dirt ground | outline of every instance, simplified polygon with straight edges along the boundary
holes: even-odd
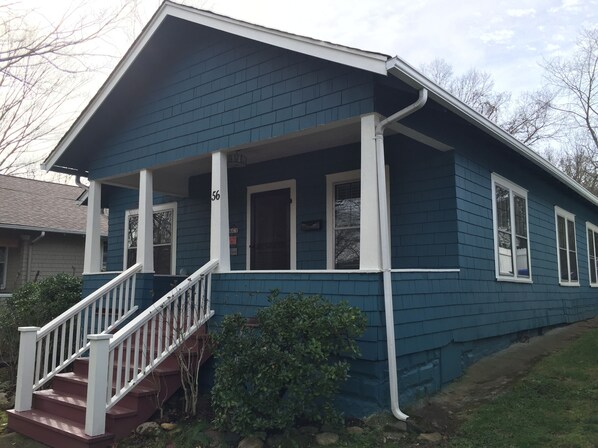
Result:
[[[501,352],[485,358],[468,368],[464,376],[434,396],[417,403],[409,409],[410,423],[421,432],[437,432],[445,436],[450,436],[455,433],[460,424],[474,409],[504,392],[516,381],[527,373],[542,358],[563,348],[591,329],[598,328],[598,316],[596,318],[553,329],[541,336],[534,337],[524,342],[516,343]],[[16,434],[0,435],[0,448],[44,448],[45,446],[30,440],[25,440]],[[413,438],[405,441],[400,446],[426,446],[427,444]]]
[[[449,436],[454,434],[459,425],[474,409],[504,392],[515,382],[526,374],[542,358],[563,348],[591,329],[598,328],[598,316],[592,319],[553,329],[540,336],[534,337],[524,342],[516,343],[504,350],[483,359],[469,367],[463,376],[434,396],[419,402],[408,410],[413,424],[426,432],[437,432]]]

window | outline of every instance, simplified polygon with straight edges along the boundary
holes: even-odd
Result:
[[[7,264],[8,248],[6,247],[0,247],[0,289],[5,289],[6,287],[6,280]]]
[[[494,236],[495,244],[495,260],[496,276],[498,280],[531,282],[531,274],[529,244],[527,191],[495,174],[492,174]]]
[[[154,205],[153,218],[154,273],[158,274],[171,275],[175,275],[176,219],[176,203],[171,203],[155,206]],[[127,211],[125,219],[125,233],[126,237],[125,256],[125,265],[127,268],[133,265],[136,261],[138,229],[138,210]]]
[[[561,285],[568,285],[575,286],[579,285],[577,258],[576,245],[575,222],[575,216],[558,207],[555,207],[557,242],[558,255],[559,277]]]
[[[359,269],[360,253],[360,225],[361,205],[360,174],[359,170],[327,175],[328,217],[328,269]]]
[[[586,225],[587,233],[588,255],[589,274],[590,282],[590,286],[598,286],[598,227],[588,222]]]

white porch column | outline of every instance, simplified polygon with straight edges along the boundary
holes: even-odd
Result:
[[[221,273],[230,271],[229,225],[228,189],[227,170],[227,154],[224,152],[217,152],[212,154],[212,189],[210,193],[211,205],[210,259],[219,259],[219,264],[218,269]]]
[[[101,271],[101,256],[102,254],[100,242],[101,226],[101,183],[94,181],[90,181],[88,192],[87,218],[85,244],[84,263],[83,274],[96,273]]]
[[[375,139],[375,127],[379,120],[377,115],[371,114],[361,118],[361,178],[360,182],[361,190],[360,242],[360,270],[382,270],[379,217],[378,208],[377,163]]]
[[[140,171],[139,184],[139,204],[137,246],[137,263],[142,263],[142,272],[150,273],[154,273],[153,252],[153,176],[151,171],[145,169]]]

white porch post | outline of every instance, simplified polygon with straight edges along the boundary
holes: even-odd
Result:
[[[212,154],[212,189],[210,193],[211,204],[210,249],[210,258],[219,260],[218,270],[222,272],[230,271],[229,225],[228,189],[227,170],[227,154],[224,152],[217,152]]]
[[[382,270],[379,217],[378,208],[377,163],[375,137],[375,128],[379,120],[377,115],[371,114],[361,118],[361,178],[360,182],[361,192],[360,241],[360,270]]]
[[[32,406],[32,399],[35,364],[36,348],[37,332],[40,327],[19,327],[20,337],[17,379],[15,397],[15,410],[20,412],[30,410]]]
[[[101,271],[101,248],[100,244],[101,224],[101,183],[94,181],[90,181],[88,192],[87,218],[85,244],[84,263],[83,274],[96,273]]]
[[[137,246],[137,263],[141,263],[143,267],[142,272],[150,273],[154,272],[153,253],[153,176],[151,171],[145,169],[140,171],[139,184],[139,204]]]
[[[85,423],[85,434],[92,436],[100,435],[105,433],[106,401],[108,382],[109,349],[111,334],[97,334],[88,336],[90,344],[88,375],[87,401]]]

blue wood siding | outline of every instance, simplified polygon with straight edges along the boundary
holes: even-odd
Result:
[[[458,268],[458,254],[453,152],[443,153],[407,138],[386,138],[386,158],[390,168],[390,200],[392,259],[392,268]]]
[[[91,178],[98,178],[137,170],[243,144],[260,141],[373,111],[373,75],[365,72],[205,28],[182,34],[186,38],[170,57],[174,59],[165,71],[154,79],[149,71],[145,74],[147,86],[135,104],[128,106],[127,113],[116,127],[104,130],[105,137],[90,154],[89,168]],[[182,39],[175,34],[171,39]],[[130,85],[132,91],[138,86]]]
[[[383,317],[380,312],[383,306],[382,291],[380,284],[381,274],[297,273],[256,273],[239,273],[218,274],[213,276],[212,291],[212,302],[216,315],[211,328],[214,328],[223,316],[233,313],[240,313],[247,317],[254,316],[259,309],[268,306],[268,297],[273,290],[278,290],[281,296],[299,292],[309,295],[320,295],[334,303],[345,301],[350,305],[361,309],[368,317],[368,328],[358,341],[362,357],[352,362],[349,380],[343,385],[339,403],[343,410],[349,415],[364,416],[384,408],[388,400],[387,393],[388,381],[387,377],[385,344],[381,344],[379,338],[379,329]]]

